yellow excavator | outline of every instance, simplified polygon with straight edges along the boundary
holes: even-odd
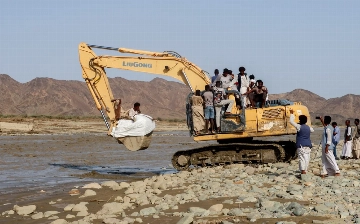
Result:
[[[310,117],[307,107],[298,102],[291,102],[287,100],[267,100],[265,108],[241,109],[234,104],[230,114],[222,114],[220,122],[221,132],[214,134],[194,135],[190,99],[196,90],[204,90],[206,85],[210,84],[209,74],[174,51],[154,52],[122,48],[108,47],[79,43],[79,58],[82,70],[82,75],[88,87],[97,107],[100,112],[109,131],[107,135],[111,135],[111,131],[122,117],[121,100],[114,97],[104,68],[113,68],[173,77],[189,87],[190,93],[186,101],[187,121],[189,129],[195,141],[216,141],[221,144],[214,144],[203,147],[176,152],[173,156],[172,163],[176,170],[185,170],[192,166],[211,166],[236,163],[268,163],[283,162],[294,158],[296,150],[294,142],[290,141],[269,141],[253,140],[254,137],[266,137],[296,134],[296,129],[289,123],[290,109],[294,111],[296,122],[300,114]],[[152,132],[142,136],[126,136],[117,139],[119,143],[124,145],[127,149],[134,151],[148,148],[151,141]],[[93,48],[119,52],[126,54],[122,56],[104,55],[98,56],[94,53]],[[235,100],[236,94],[229,90],[229,98]],[[312,122],[308,118],[308,126]]]

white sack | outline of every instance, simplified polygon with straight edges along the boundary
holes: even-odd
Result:
[[[148,134],[154,130],[155,128],[155,123],[151,117],[147,115],[141,114],[139,114],[134,116],[134,121],[132,120],[127,120],[123,119],[119,120],[117,126],[113,128],[111,135],[116,138],[120,137],[133,136],[143,136]]]

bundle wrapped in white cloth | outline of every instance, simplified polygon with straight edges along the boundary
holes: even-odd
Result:
[[[144,136],[152,132],[155,128],[155,123],[151,117],[147,115],[142,114],[138,114],[133,117],[133,120],[121,119],[118,122],[117,126],[112,129],[112,131],[111,135],[116,138],[130,136]]]

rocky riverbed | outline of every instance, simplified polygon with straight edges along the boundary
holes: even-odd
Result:
[[[0,223],[24,223],[28,224],[47,223],[180,223],[329,223],[346,223],[359,222],[360,209],[359,172],[360,162],[356,160],[338,160],[341,171],[341,177],[328,177],[324,179],[319,178],[321,162],[318,144],[314,145],[309,173],[300,177],[297,162],[260,165],[256,166],[237,164],[211,168],[195,168],[189,171],[178,172],[169,166],[172,156],[176,151],[188,149],[216,143],[212,142],[195,143],[187,132],[176,129],[155,132],[151,146],[147,150],[135,152],[127,151],[124,147],[94,128],[92,132],[83,133],[87,123],[68,122],[73,126],[58,133],[41,132],[34,134],[9,133],[0,135],[0,184]],[[295,136],[282,136],[264,139],[278,141],[294,140]],[[312,136],[313,143],[319,142],[322,129],[318,128]],[[55,126],[62,130],[59,124],[48,124],[47,127]],[[338,147],[338,156],[341,151],[342,143]],[[84,125],[78,130],[78,125]]]
[[[321,165],[320,153],[316,155],[316,150],[313,154],[308,175],[299,175],[297,162],[270,164],[255,166],[246,166],[242,164],[236,164],[211,168],[199,168],[187,171],[157,175],[131,182],[121,182],[112,180],[90,183],[79,186],[63,186],[63,192],[58,195],[29,203],[23,202],[19,205],[2,205],[6,210],[1,213],[0,220],[6,223],[71,223],[75,224],[92,223],[175,223],[183,224],[198,223],[344,223],[360,223],[360,201],[359,160],[342,160],[338,161],[341,171],[341,177],[327,177],[323,179],[319,176]]]

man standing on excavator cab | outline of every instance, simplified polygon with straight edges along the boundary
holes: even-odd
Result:
[[[242,94],[243,94],[250,90],[249,85],[249,80],[246,73],[245,72],[245,67],[241,67],[239,68],[238,81],[238,89],[241,95]],[[245,108],[246,108],[247,105],[251,103],[250,102],[248,96],[244,96],[246,97],[243,97],[243,103],[242,107]]]
[[[227,99],[227,96],[225,92],[224,88],[221,88],[221,82],[217,80],[216,85],[214,88],[214,102],[216,117],[217,132],[220,132],[220,119],[221,113],[223,106],[227,105],[228,104],[227,110],[226,110],[225,114],[230,114],[234,103],[234,100],[231,100]]]
[[[230,87],[232,77],[231,77],[230,73],[231,71],[226,69],[226,72],[225,70],[223,74],[220,78],[220,79],[222,86],[220,86],[226,90]]]
[[[141,113],[140,108],[140,103],[136,102],[134,105],[134,107],[129,110],[129,116],[132,120],[134,117],[134,116]]]
[[[220,75],[218,75],[214,82],[213,84],[212,82],[212,86],[216,86],[216,84],[219,80],[221,83],[221,87],[227,90],[228,87],[229,89],[231,82],[231,78],[233,78],[229,75],[229,71],[226,67],[223,71],[223,73],[220,77]]]
[[[238,90],[238,75],[234,74],[233,74],[231,70],[229,70],[229,74],[231,78],[231,81],[230,86],[231,90],[239,91]]]
[[[215,69],[214,74],[214,76],[212,76],[211,81],[213,83],[215,83],[215,81],[217,78],[219,74],[219,70],[217,69]]]
[[[214,96],[209,85],[206,85],[205,87],[205,91],[203,95],[204,102],[205,106],[204,112],[205,120],[205,130],[209,135],[209,127],[210,127],[210,132],[213,133],[214,127],[214,104],[213,106]],[[209,126],[209,122],[210,122],[210,126]]]
[[[249,76],[249,90],[251,90],[256,87],[256,84],[255,77],[253,74]],[[251,101],[252,101],[254,97],[254,93],[250,93],[249,95],[248,93],[247,99],[248,99],[247,103],[247,107],[251,107]]]

